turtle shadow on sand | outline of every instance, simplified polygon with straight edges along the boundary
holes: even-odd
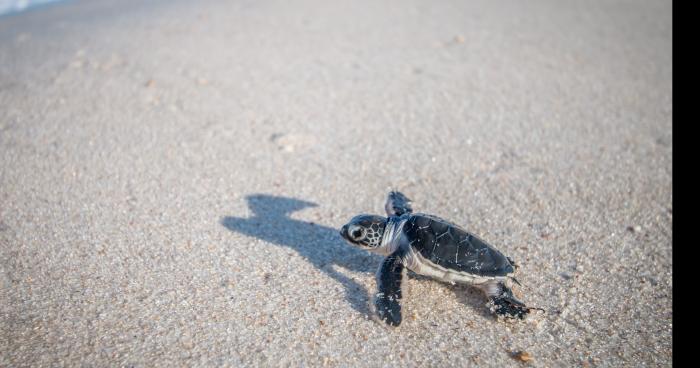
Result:
[[[474,313],[474,315],[487,320],[493,320],[494,317],[487,307],[487,300],[482,291],[471,285],[457,284],[451,284],[437,281],[427,276],[419,275],[409,270],[408,274],[409,280],[414,283],[413,286],[414,287],[421,283],[435,283],[448,290],[453,293],[458,303],[466,306],[470,308],[472,312],[465,311],[465,313]],[[408,298],[414,297],[416,291],[409,287]]]
[[[301,220],[291,218],[290,214],[305,208],[318,206],[317,204],[292,198],[267,195],[263,194],[255,194],[245,196],[253,216],[245,218],[227,216],[220,220],[221,224],[231,231],[258,238],[274,245],[292,249],[302,256],[318,269],[339,283],[344,287],[346,299],[355,310],[363,314],[369,314],[368,299],[369,294],[365,287],[336,270],[336,266],[358,272],[373,272],[381,261],[379,256],[362,251],[346,244],[339,234],[337,229]]]

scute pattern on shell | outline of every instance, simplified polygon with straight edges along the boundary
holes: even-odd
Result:
[[[514,272],[514,268],[506,256],[482,240],[456,225],[450,222],[435,216],[423,214],[410,215],[404,226],[404,233],[408,238],[410,246],[420,253],[425,259],[442,267],[481,276],[504,276]]]

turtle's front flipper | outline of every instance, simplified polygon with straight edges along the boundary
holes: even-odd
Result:
[[[385,204],[385,209],[388,216],[400,216],[406,213],[412,214],[413,210],[410,205],[411,201],[410,199],[400,192],[396,191],[391,191],[388,196],[387,200]]]
[[[377,279],[378,291],[375,298],[375,303],[376,311],[380,319],[390,325],[397,326],[401,323],[401,307],[400,302],[402,298],[402,280],[406,269],[403,263],[402,257],[406,251],[399,249],[384,259],[377,273]]]

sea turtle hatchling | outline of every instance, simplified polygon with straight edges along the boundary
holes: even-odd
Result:
[[[490,310],[499,316],[522,319],[532,308],[527,306],[516,298],[509,287],[513,281],[518,282],[511,275],[514,271],[514,262],[499,251],[479,238],[456,225],[438,217],[419,213],[414,214],[408,198],[400,192],[393,191],[389,193],[385,207],[388,217],[364,214],[356,216],[340,229],[341,236],[353,246],[387,256],[382,262],[377,273],[377,292],[374,303],[378,318],[395,327],[401,323],[402,280],[408,268],[417,274],[431,277],[444,282],[468,284],[483,290],[489,300]]]

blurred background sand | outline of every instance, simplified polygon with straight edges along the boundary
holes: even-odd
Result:
[[[671,83],[671,1],[385,1],[93,1],[73,0],[0,17],[0,366],[398,366],[519,366],[515,352],[528,352],[534,366],[671,366],[672,87]],[[358,213],[381,213],[387,189],[397,187],[413,199],[416,210],[448,218],[484,238],[520,264],[518,297],[547,311],[521,323],[502,323],[487,315],[480,292],[413,277],[402,326],[390,330],[370,319],[367,304],[380,258],[347,247],[335,230]]]

